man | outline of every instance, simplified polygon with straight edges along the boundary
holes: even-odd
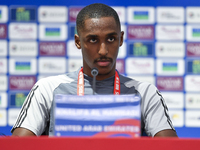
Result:
[[[83,62],[83,67],[75,72],[57,76],[42,79],[37,82],[32,89],[26,99],[16,122],[11,131],[14,136],[31,136],[35,135],[38,136],[44,133],[48,135],[52,134],[53,130],[52,111],[53,113],[52,104],[55,94],[76,94],[81,95],[93,93],[92,88],[92,81],[91,68],[96,67],[99,72],[96,78],[97,80],[95,94],[131,94],[138,93],[142,96],[141,107],[142,129],[150,136],[168,136],[175,137],[177,136],[167,112],[167,108],[161,95],[158,91],[156,87],[150,84],[136,81],[121,75],[116,71],[116,61],[119,47],[123,44],[123,37],[124,33],[120,27],[120,22],[117,13],[109,6],[102,4],[92,4],[82,9],[78,14],[76,24],[78,33],[75,37],[75,43],[77,48],[82,50]],[[116,80],[119,76],[120,88],[115,88],[117,83]]]

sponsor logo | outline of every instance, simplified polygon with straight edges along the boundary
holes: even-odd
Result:
[[[48,25],[46,24],[40,24],[39,27],[39,36],[40,40],[46,40],[55,41],[66,40],[67,36],[67,25],[63,24],[51,24],[53,25],[49,24]]]
[[[187,63],[187,73],[200,74],[200,60],[188,60]]]
[[[37,56],[37,52],[38,54],[37,49],[38,49],[37,46],[37,42],[12,42],[12,40],[9,44],[9,55],[12,56]]]
[[[153,47],[153,43],[130,43],[129,46],[128,54],[131,56],[153,56],[153,49],[154,51]]]
[[[170,25],[166,26],[168,25],[157,25],[156,28],[156,38],[159,40],[184,40],[184,29],[183,25],[179,25],[175,26]]]
[[[153,24],[155,22],[155,18],[154,9],[153,7],[128,7],[127,10],[128,17],[127,17],[129,25],[130,24]]]
[[[127,58],[126,61],[126,70],[127,74],[154,74],[154,59],[148,58]]]
[[[199,7],[187,7],[186,10],[186,18],[188,23],[200,23],[200,12]]]
[[[7,106],[7,93],[1,92],[0,95],[0,108],[6,108]]]
[[[0,126],[6,126],[7,124],[7,114],[6,109],[0,109]]]
[[[192,56],[190,57],[195,56],[197,57],[200,56],[200,44],[198,43],[187,43],[187,47],[186,45],[187,49],[187,56]]]
[[[76,46],[74,43],[75,43],[74,40],[69,40],[67,43],[67,56],[72,57],[82,57],[82,53],[81,52]]]
[[[66,54],[66,43],[64,42],[41,42],[39,43],[39,47],[40,55],[43,56],[65,56]]]
[[[182,91],[183,89],[183,77],[157,77],[157,87],[159,90],[170,91]]]
[[[198,108],[199,110],[200,106],[200,94],[195,94],[197,93],[193,94],[190,94],[186,93],[186,99],[185,97],[186,101],[186,108],[189,109],[190,108],[192,109],[195,108],[193,109]]]
[[[13,21],[36,21],[36,8],[31,8],[19,7],[15,8],[17,7],[11,7],[10,10],[10,20]]]
[[[31,68],[31,62],[17,62],[16,60],[15,65],[15,69],[18,70],[30,70]]]
[[[123,74],[125,71],[125,63],[123,59],[117,59],[116,64],[116,69],[117,69],[119,73]]]
[[[125,7],[114,7],[116,6],[112,7],[117,13],[119,17],[121,23],[125,23],[126,22],[125,18],[126,19],[125,15],[125,11],[126,11]]]
[[[184,118],[183,111],[181,110],[169,110],[169,113],[171,120],[172,118],[172,122],[175,127],[182,127],[184,124]]]
[[[8,19],[8,7],[6,6],[2,6],[1,4],[0,9],[0,23],[6,23]]]
[[[67,20],[67,8],[65,7],[60,7],[62,6],[56,7],[42,6],[40,7],[39,8],[39,21],[42,22],[66,22]]]
[[[133,39],[137,40],[135,39],[140,39],[153,40],[154,38],[154,26],[128,26],[128,37],[129,39]]]
[[[76,22],[76,18],[79,12],[82,8],[83,7],[70,7],[69,10],[69,21],[72,22]]]
[[[1,40],[0,43],[0,56],[7,56],[7,41],[5,40]]]
[[[20,113],[20,108],[12,108],[8,109],[8,124],[9,126],[13,126],[16,121],[17,118],[19,113]]]
[[[187,126],[185,127],[200,127],[200,111],[190,110],[186,110],[185,115],[186,121],[185,125]]]
[[[165,100],[168,107],[169,108],[178,108],[183,109],[184,105],[184,98],[183,93],[179,92],[162,92],[162,94]]]
[[[184,23],[184,8],[180,7],[157,7],[157,22],[160,23]]]
[[[7,37],[7,25],[3,24],[0,24],[0,39],[6,39]]]
[[[74,39],[74,35],[77,34],[76,26],[74,25],[70,25],[69,28],[69,37],[70,39]]]
[[[134,20],[148,20],[149,18],[149,12],[147,11],[134,11],[133,14]]]
[[[10,94],[10,100],[9,102],[10,104],[9,103],[10,107],[21,107],[23,104],[28,94],[29,93],[14,93]]]
[[[138,81],[147,82],[155,85],[155,77],[151,76],[147,76],[145,75],[143,76],[139,75],[141,76],[135,75],[137,76],[131,75],[129,75],[127,76],[133,79]]]
[[[55,73],[53,74],[65,73],[66,71],[66,59],[64,58],[58,58],[52,57],[54,58],[39,58],[39,73]]]
[[[164,72],[165,71],[177,71],[178,69],[178,64],[176,63],[170,62],[172,63],[168,62],[170,63],[167,62],[166,62],[162,63],[163,68],[162,66]]]
[[[9,38],[12,39],[36,39],[37,37],[37,25],[33,23],[25,23],[21,24],[17,23],[12,23],[10,24],[9,25]]]
[[[185,78],[185,90],[188,92],[200,92],[200,87],[199,89],[200,85],[200,77],[197,75],[187,75]]]
[[[166,43],[157,42],[155,47],[157,48],[155,48],[156,52],[156,56],[161,57],[184,57],[185,55],[185,48],[184,43],[174,43],[164,42]]]
[[[71,59],[73,58],[69,58],[68,61],[68,72],[72,72],[80,68],[82,65],[83,64],[82,59],[78,58],[80,59],[76,58]]]
[[[9,81],[9,88],[12,90],[30,90],[36,82],[36,77],[34,76],[10,76]]]
[[[6,58],[2,58],[1,60],[0,58],[0,73],[7,73],[7,59]]]
[[[60,28],[46,28],[45,31],[45,35],[48,36],[60,36]]]
[[[157,59],[157,64],[156,62],[157,68],[157,74],[162,75],[183,75],[184,73],[184,63],[183,59],[173,60],[172,58],[171,60],[165,59]]]
[[[8,86],[7,80],[7,76],[0,76],[0,91],[6,91],[7,89],[7,84]]]
[[[193,31],[192,34],[193,37],[200,37],[200,28],[193,28],[192,31]]]

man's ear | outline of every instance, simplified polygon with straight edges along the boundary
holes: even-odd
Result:
[[[81,49],[80,39],[78,34],[75,34],[74,39],[75,37],[75,44],[78,49]]]
[[[124,31],[121,31],[120,44],[121,47],[123,43],[123,41]]]

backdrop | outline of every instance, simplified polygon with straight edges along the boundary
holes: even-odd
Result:
[[[192,0],[176,0],[172,1],[166,0],[161,1],[157,0],[151,1],[147,0],[131,1],[122,1],[118,0],[114,1],[103,0],[99,1],[90,0],[84,1],[75,0],[71,1],[62,0],[34,1],[27,1],[23,0],[13,1],[9,0],[5,1],[0,0],[0,5],[0,133],[6,135],[11,135],[10,130],[15,121],[21,107],[30,89],[37,80],[44,77],[74,71],[82,65],[82,60],[80,51],[76,49],[73,38],[76,32],[75,27],[75,22],[77,14],[83,6],[96,2],[104,3],[111,6],[116,10],[120,17],[122,30],[125,31],[124,43],[119,52],[117,63],[117,68],[120,73],[135,79],[152,83],[156,85],[163,95],[168,106],[171,118],[176,129],[179,137],[200,137],[200,99],[200,25],[200,1]]]

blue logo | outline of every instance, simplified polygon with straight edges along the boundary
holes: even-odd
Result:
[[[149,18],[149,12],[147,11],[134,11],[134,20],[148,20]]]
[[[45,31],[45,35],[48,36],[60,36],[60,28],[46,28]]]
[[[177,71],[178,69],[178,64],[176,63],[163,63],[163,71]]]
[[[195,28],[191,31],[193,31],[192,34],[193,37],[200,37],[200,28],[196,29],[198,28],[195,29]]]
[[[30,70],[31,68],[31,63],[29,62],[15,62],[15,69],[18,70]]]

